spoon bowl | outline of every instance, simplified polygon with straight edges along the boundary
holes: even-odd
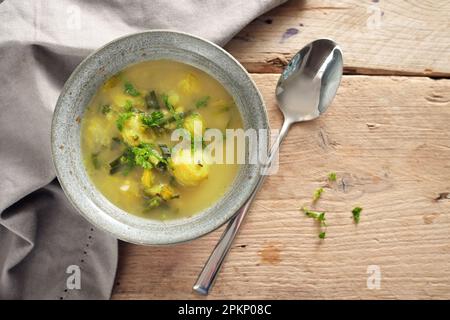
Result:
[[[316,118],[327,110],[333,99],[336,93],[340,83],[343,71],[343,57],[341,49],[334,41],[327,39],[319,39],[310,43],[300,50],[291,60],[281,75],[276,88],[276,97],[279,107],[287,121],[291,123],[311,120]]]

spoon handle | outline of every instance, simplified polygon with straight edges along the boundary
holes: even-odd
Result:
[[[209,258],[199,275],[198,279],[193,287],[193,290],[198,293],[204,295],[208,294],[219,272],[224,260],[241,225],[251,205],[263,183],[273,160],[278,151],[280,145],[289,130],[291,123],[292,122],[285,120],[278,136],[271,148],[266,165],[261,169],[261,173],[254,189],[250,196],[236,213],[227,226],[221,237]]]

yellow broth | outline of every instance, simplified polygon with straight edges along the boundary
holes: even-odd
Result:
[[[228,128],[242,128],[242,121],[238,110],[231,96],[219,82],[204,72],[192,66],[169,60],[156,60],[143,62],[129,66],[106,81],[100,88],[89,104],[82,119],[81,144],[84,162],[88,174],[94,185],[115,205],[132,214],[153,219],[164,220],[191,216],[214,204],[227,190],[236,176],[239,164],[211,164],[194,168],[183,166],[176,167],[173,160],[158,145],[165,145],[170,149],[177,143],[170,140],[171,131],[180,126],[189,130],[192,120],[201,122],[204,128],[216,128],[224,132]]]

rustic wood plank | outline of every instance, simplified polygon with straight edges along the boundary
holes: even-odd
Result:
[[[394,299],[431,298],[450,299],[450,222],[449,218],[450,200],[450,134],[448,127],[450,120],[450,80],[434,80],[425,78],[346,76],[331,109],[322,119],[294,127],[282,146],[279,172],[267,180],[248,216],[209,298],[238,298],[305,299],[320,298],[385,298]],[[221,230],[193,242],[171,247],[145,247],[121,243],[117,281],[113,295],[113,299],[200,298],[191,292],[191,287],[220,234]],[[310,202],[313,190],[322,185],[326,191],[315,207],[327,211],[328,222],[327,237],[322,243],[317,237],[318,233],[317,225],[297,210],[302,205]],[[256,75],[254,77],[266,100],[272,127],[280,127],[281,118],[276,108],[273,91],[278,75]],[[381,273],[381,289],[367,289],[367,270],[369,265],[379,266]],[[359,226],[353,224],[350,211],[357,204],[364,208]],[[336,170],[339,179],[335,184],[327,185],[326,174]]]
[[[320,0],[296,0],[289,2],[259,18],[244,29],[227,45],[227,49],[251,72],[263,73],[280,72],[284,64],[305,44],[315,39],[323,37],[335,39],[344,49],[346,73],[385,75],[426,75],[440,77],[450,77],[450,19],[450,2],[446,0],[426,1],[387,0],[373,1],[348,0],[342,1]]]

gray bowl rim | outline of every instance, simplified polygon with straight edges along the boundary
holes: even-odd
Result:
[[[223,215],[222,219],[218,222],[209,226],[206,231],[195,233],[188,235],[160,239],[156,241],[150,241],[128,231],[126,225],[122,226],[120,221],[115,221],[116,226],[113,228],[109,227],[110,221],[106,226],[99,222],[105,222],[103,218],[98,221],[98,217],[84,211],[78,203],[77,197],[70,191],[63,174],[64,168],[60,166],[60,156],[58,155],[59,147],[56,129],[56,125],[60,111],[63,107],[62,102],[63,96],[69,92],[72,85],[83,69],[95,55],[113,45],[117,42],[138,36],[152,35],[159,33],[168,33],[194,39],[205,43],[218,51],[246,75],[246,79],[251,85],[253,92],[257,96],[260,112],[264,128],[269,129],[269,124],[267,110],[264,100],[254,81],[244,67],[229,53],[224,49],[216,44],[204,38],[187,33],[168,29],[154,29],[146,31],[128,34],[114,39],[105,44],[85,57],[79,65],[74,70],[66,81],[57,100],[52,119],[51,128],[51,149],[52,159],[57,178],[67,198],[74,208],[89,222],[96,228],[112,235],[121,240],[131,243],[141,245],[173,245],[188,242],[199,238],[216,230],[233,218],[237,211],[244,203],[246,199],[250,195],[257,183],[258,179],[257,174],[247,180],[247,192],[246,197],[234,205],[235,210],[229,211]],[[101,193],[89,179],[92,189],[93,187],[100,195]],[[118,211],[122,211],[128,215],[135,216],[122,210],[111,203]],[[256,163],[256,171],[259,172],[261,166]],[[102,208],[95,206],[96,211],[102,211]],[[220,203],[222,196],[215,204]],[[202,213],[194,214],[194,217]],[[149,220],[151,219],[140,218],[144,220]],[[234,183],[229,187],[232,189]]]

